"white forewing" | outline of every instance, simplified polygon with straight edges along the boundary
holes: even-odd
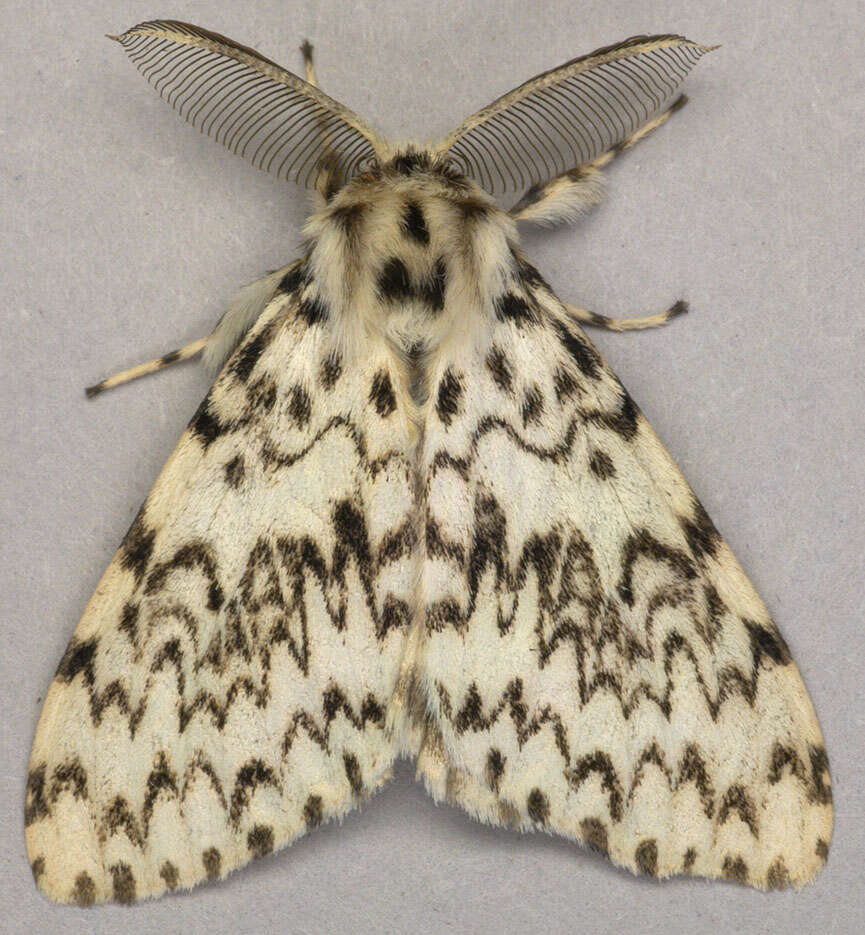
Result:
[[[27,845],[38,884],[55,901],[130,901],[221,876],[252,858],[283,846],[310,827],[348,810],[383,783],[395,754],[384,727],[408,620],[413,576],[410,570],[413,503],[407,449],[392,407],[370,404],[371,386],[390,366],[384,346],[371,343],[361,365],[346,368],[332,352],[333,334],[322,310],[297,281],[274,299],[228,364],[182,438],[89,603],[49,692],[34,743],[28,784]]]
[[[428,554],[422,586],[427,610],[425,646],[418,652],[413,679],[422,685],[431,724],[418,766],[434,796],[456,802],[482,821],[557,832],[589,844],[631,870],[658,876],[680,873],[731,878],[763,888],[808,882],[824,863],[832,826],[828,766],[816,717],[788,649],[735,559],[627,392],[532,269],[523,264],[523,280],[498,304],[515,315],[488,314],[484,338],[471,351],[439,362],[455,387],[447,407],[430,407],[423,458]]]

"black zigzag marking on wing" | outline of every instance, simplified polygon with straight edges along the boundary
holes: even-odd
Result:
[[[233,829],[237,831],[258,787],[272,787],[282,795],[281,768],[290,757],[293,745],[301,734],[327,754],[336,752],[331,741],[332,724],[343,717],[359,732],[370,726],[384,730],[386,703],[369,691],[356,709],[338,684],[332,683],[323,690],[320,701],[320,713],[300,707],[288,715],[281,745],[281,762],[269,764],[257,757],[251,757],[236,770],[232,787],[225,788],[212,761],[198,749],[187,762],[181,774],[171,768],[169,751],[157,750],[153,756],[153,764],[145,782],[145,794],[139,809],[118,794],[96,818],[100,841],[121,834],[140,851],[146,847],[155,806],[158,799],[169,798],[183,804],[192,786],[203,776]],[[25,821],[28,826],[39,820],[50,818],[59,799],[66,793],[83,801],[90,801],[87,772],[78,759],[74,758],[55,767],[49,772],[44,763],[30,770],[27,782]],[[355,758],[346,770],[346,778],[355,794],[363,791],[359,776],[359,767]]]
[[[389,593],[379,611],[373,581],[382,568],[410,554],[416,535],[409,520],[385,534],[377,550],[372,550],[363,513],[349,499],[335,503],[331,517],[335,543],[331,557],[326,557],[313,537],[278,537],[272,542],[259,538],[248,556],[244,573],[229,595],[213,551],[198,539],[178,547],[170,558],[155,563],[125,605],[118,627],[126,636],[141,665],[149,665],[148,687],[136,698],[121,676],[99,686],[96,678],[99,640],[72,640],[55,677],[68,685],[80,677],[87,688],[90,718],[98,726],[109,708],[126,717],[133,737],[146,713],[149,687],[159,673],[172,670],[178,695],[178,728],[182,733],[195,715],[206,715],[221,729],[236,698],[249,697],[262,706],[270,698],[269,675],[272,649],[282,643],[304,674],[308,671],[309,651],[305,594],[311,583],[318,588],[331,624],[340,631],[345,627],[351,584],[347,576],[349,565],[355,568],[377,638],[384,639],[392,629],[407,626],[411,610],[406,602]],[[203,612],[184,604],[170,584],[173,572],[198,574],[208,601]],[[221,676],[228,672],[230,661],[243,660],[249,669],[226,684],[219,695],[190,683],[189,675],[206,668]],[[141,623],[140,600],[147,598],[147,626]],[[219,623],[204,624],[201,614],[221,615]],[[206,646],[200,634],[212,632]]]
[[[373,479],[378,473],[394,462],[405,462],[405,456],[401,451],[394,449],[376,458],[369,457],[364,434],[349,417],[338,415],[331,418],[313,437],[310,441],[301,448],[292,452],[280,450],[273,438],[269,434],[265,434],[260,453],[264,463],[271,467],[288,468],[305,458],[322,439],[332,432],[342,428],[354,445],[359,462]]]
[[[470,685],[460,706],[456,707],[445,686],[438,682],[435,686],[441,713],[457,735],[488,732],[503,719],[508,722],[514,733],[518,749],[522,749],[529,740],[545,730],[551,731],[568,783],[575,792],[594,774],[600,775],[603,789],[608,793],[608,810],[613,823],[619,822],[652,768],[663,776],[671,793],[693,783],[697,791],[704,814],[722,825],[735,816],[745,823],[753,837],[759,838],[759,818],[755,804],[741,785],[734,782],[722,791],[715,788],[709,776],[708,763],[710,758],[702,753],[698,741],[689,743],[678,760],[671,763],[655,740],[650,740],[633,759],[633,766],[626,775],[617,770],[608,754],[602,750],[574,757],[570,751],[565,726],[568,720],[547,704],[531,715],[522,680],[518,678],[509,683],[498,698],[485,707],[476,682]],[[825,777],[829,774],[823,746],[810,746],[811,765],[807,769],[795,753],[791,759],[797,764],[790,772],[800,783],[810,801],[825,803],[832,799]],[[786,758],[786,752],[782,750],[773,760],[765,777],[771,783],[779,781],[775,769],[777,757]],[[509,767],[498,755],[496,780],[499,786]]]
[[[427,552],[433,557],[442,557],[454,562],[467,581],[468,599],[467,607],[430,605],[427,625],[434,629],[449,627],[465,630],[475,613],[481,580],[491,570],[500,633],[508,633],[519,610],[521,596],[531,571],[537,583],[538,615],[535,627],[539,660],[542,668],[560,647],[570,647],[578,667],[577,685],[581,704],[586,705],[599,690],[611,692],[618,698],[626,719],[644,699],[657,705],[666,717],[670,717],[674,660],[680,656],[690,661],[698,685],[714,720],[726,699],[743,696],[753,706],[760,672],[764,667],[783,666],[792,662],[788,650],[771,622],[758,623],[731,614],[710,584],[698,577],[694,561],[681,550],[660,543],[644,529],[634,532],[623,545],[620,560],[622,571],[616,587],[604,589],[590,544],[573,522],[564,522],[546,534],[533,533],[525,542],[514,565],[507,554],[506,513],[491,495],[479,492],[475,500],[470,549],[448,541],[432,515],[427,518]],[[752,655],[749,672],[729,663],[717,672],[718,693],[711,691],[689,639],[674,628],[665,636],[661,648],[662,658],[658,660],[653,635],[655,617],[668,606],[686,612],[690,629],[711,649],[722,626],[739,626],[747,635]],[[626,696],[620,673],[604,665],[604,651],[609,643],[616,647],[616,657],[632,667],[644,660],[659,661],[666,680],[660,692],[644,679]],[[640,628],[623,624],[622,615],[634,610],[633,579],[637,559],[651,562],[654,574],[665,568],[660,585],[650,587]]]

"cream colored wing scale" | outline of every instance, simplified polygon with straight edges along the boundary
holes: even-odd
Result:
[[[37,884],[52,900],[86,904],[108,900],[128,902],[217,877],[288,842],[323,820],[349,810],[385,780],[395,752],[384,730],[411,601],[412,490],[405,438],[391,383],[389,355],[373,341],[361,361],[349,366],[335,346],[326,307],[295,264],[267,309],[225,368],[165,467],[89,604],[50,687],[35,739],[28,782],[25,837]]]
[[[818,724],[804,686],[783,639],[731,553],[633,401],[536,272],[522,260],[473,339],[441,359],[432,388],[423,459],[426,495],[425,634],[410,675],[416,722],[425,735],[418,767],[434,797],[456,803],[484,822],[557,832],[602,851],[619,865],[654,876],[682,873],[734,879],[762,888],[809,882],[825,861],[833,823],[828,765]]]

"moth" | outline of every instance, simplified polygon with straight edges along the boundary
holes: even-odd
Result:
[[[409,757],[430,794],[489,824],[561,834],[642,875],[726,878],[762,889],[809,883],[826,860],[833,823],[828,762],[815,713],[787,646],[736,560],[629,394],[584,334],[581,323],[626,331],[660,324],[684,310],[683,302],[649,318],[614,320],[562,303],[521,251],[517,222],[569,222],[601,198],[601,169],[681,107],[680,83],[709,48],[675,35],[635,36],[542,73],[474,114],[437,143],[395,145],[319,88],[307,44],[305,80],[225,37],[181,22],[154,20],[114,37],[160,94],[192,124],[260,167],[310,188],[315,199],[300,257],[242,290],[209,337],[90,388],[91,394],[200,352],[219,372],[89,601],[48,692],[33,746],[26,796],[26,840],[33,873],[42,892],[59,903],[131,902],[218,878],[356,807],[387,782],[396,757]],[[495,196],[523,193],[507,211]]]

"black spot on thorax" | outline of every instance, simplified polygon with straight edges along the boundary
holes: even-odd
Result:
[[[298,308],[298,316],[310,326],[313,326],[327,321],[328,317],[328,311],[325,303],[318,295],[307,295],[300,302]]]
[[[397,257],[391,257],[384,265],[378,276],[377,283],[378,292],[383,299],[394,301],[406,301],[412,299],[413,293],[409,272],[403,261]]]
[[[402,229],[406,236],[416,241],[422,245],[428,245],[430,240],[430,236],[425,217],[420,205],[414,201],[410,201],[405,207],[402,218],[401,225]]]
[[[447,285],[447,266],[444,258],[440,257],[436,262],[431,271],[428,278],[420,285],[419,296],[433,311],[438,312],[444,308],[445,293]]]

